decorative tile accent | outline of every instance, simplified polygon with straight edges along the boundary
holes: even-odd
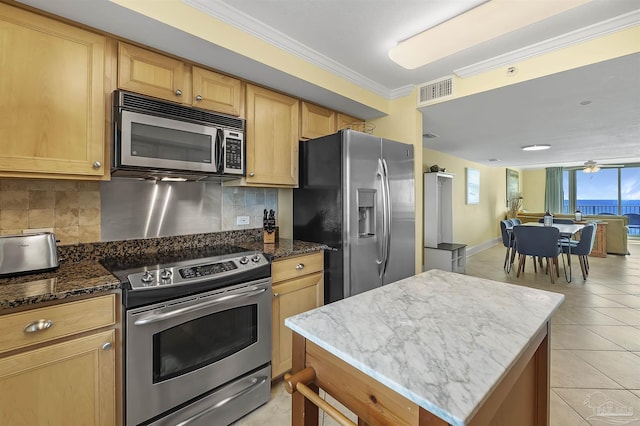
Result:
[[[100,240],[100,182],[62,181],[39,179],[20,179],[2,178],[0,182],[0,234],[4,235],[22,233],[25,229],[53,228],[57,238],[61,244],[75,244],[81,242],[94,242]]]

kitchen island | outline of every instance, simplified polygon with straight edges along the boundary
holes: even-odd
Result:
[[[356,414],[360,425],[394,424],[403,425],[549,425],[549,320],[565,297],[560,294],[437,270],[433,270],[313,310],[287,319],[284,323],[294,331],[293,374],[311,366],[315,372],[307,383],[314,392],[321,388]],[[299,392],[293,392],[293,425],[317,425],[317,407]]]

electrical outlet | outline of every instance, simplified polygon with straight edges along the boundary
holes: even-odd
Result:
[[[239,225],[249,225],[250,221],[250,217],[248,216],[237,216],[236,219],[236,224]]]

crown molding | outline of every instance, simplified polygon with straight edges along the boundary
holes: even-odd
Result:
[[[640,22],[640,9],[565,34],[492,58],[464,67],[456,69],[453,72],[458,76],[462,78],[466,78],[509,65],[546,53],[561,49],[628,28],[638,25]]]
[[[376,94],[386,99],[394,99],[403,95],[407,90],[408,85],[397,89],[390,89],[337,62],[326,56],[291,38],[220,0],[180,0],[186,4],[270,44],[340,77]]]

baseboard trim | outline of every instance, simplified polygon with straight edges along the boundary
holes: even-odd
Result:
[[[501,243],[502,241],[501,237],[497,237],[497,238],[487,241],[471,247],[468,247],[466,251],[467,258],[468,258],[474,255]]]

